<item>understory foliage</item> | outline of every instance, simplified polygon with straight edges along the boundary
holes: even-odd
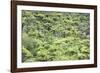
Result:
[[[90,31],[89,24],[89,14],[87,13],[63,12],[44,11],[39,11],[27,10],[22,10],[22,62],[26,62],[43,61],[52,61],[75,60],[82,60],[89,59],[90,57],[90,47],[89,42],[90,34],[89,29]]]

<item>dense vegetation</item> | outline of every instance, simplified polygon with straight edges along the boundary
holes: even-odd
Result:
[[[90,52],[89,51],[89,33],[89,14],[87,13],[78,13],[66,12],[62,12],[44,11],[37,11],[27,10],[23,10],[22,13],[22,62],[26,62],[43,61],[51,61],[72,60],[82,60],[89,59]]]

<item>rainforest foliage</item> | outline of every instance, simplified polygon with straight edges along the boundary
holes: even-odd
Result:
[[[90,17],[89,13],[84,13],[66,12],[62,12],[44,11],[40,11],[26,10],[22,10],[22,62],[32,62],[37,61],[35,62],[42,61],[60,61],[67,60],[65,61],[72,60],[85,60],[90,58],[90,49],[89,41],[90,36],[89,20],[90,22],[89,17]]]

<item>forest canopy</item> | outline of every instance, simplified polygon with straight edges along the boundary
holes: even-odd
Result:
[[[89,43],[90,35],[90,22],[89,24],[90,18],[89,20],[90,14],[88,13],[81,13],[69,12],[65,12],[47,11],[42,11],[26,10],[22,10],[22,62],[35,62],[42,61],[57,61],[80,60],[85,60],[90,58],[90,47]]]

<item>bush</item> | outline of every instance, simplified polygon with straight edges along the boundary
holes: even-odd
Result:
[[[89,37],[90,33],[89,32],[89,14],[87,13],[76,13],[66,12],[62,12],[42,11],[22,10],[22,46],[24,46],[22,53],[23,62],[27,62],[42,61],[52,61],[69,60],[82,60],[89,59],[90,57]]]

